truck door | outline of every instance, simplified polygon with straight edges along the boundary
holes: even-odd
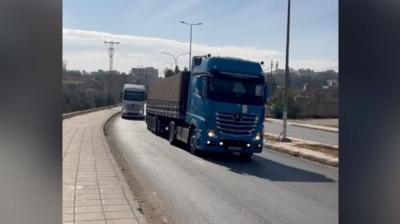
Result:
[[[193,115],[201,117],[205,119],[206,110],[205,106],[206,90],[206,78],[204,77],[193,76],[191,82],[192,87],[191,90],[190,111]]]

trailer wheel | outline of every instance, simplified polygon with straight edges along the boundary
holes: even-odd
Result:
[[[154,116],[152,118],[152,130],[153,134],[157,135],[156,130],[157,118],[158,117]]]
[[[150,122],[150,130],[154,135],[155,133],[155,116],[152,116]]]
[[[198,155],[199,153],[199,152],[196,146],[197,134],[197,127],[196,129],[195,127],[191,129],[189,133],[189,150],[191,154]]]
[[[149,114],[147,117],[146,115],[146,119],[145,122],[146,120],[146,124],[147,130],[151,131],[150,130],[150,124],[149,120],[151,116]]]
[[[174,122],[170,122],[169,124],[168,131],[168,138],[169,142],[171,145],[175,145],[176,143],[176,133],[175,126]]]
[[[156,135],[160,135],[161,134],[160,131],[160,120],[157,115],[156,117],[155,115],[155,125],[154,130],[155,128],[155,133]]]

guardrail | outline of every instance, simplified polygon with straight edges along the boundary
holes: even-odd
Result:
[[[114,107],[122,105],[120,104],[116,104],[114,105],[107,106],[101,107],[93,108],[85,110],[70,112],[71,113],[66,113],[62,114],[62,119],[64,119],[79,115],[83,114],[97,111],[105,109],[113,108]]]

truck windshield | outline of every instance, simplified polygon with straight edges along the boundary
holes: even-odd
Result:
[[[144,101],[145,95],[144,97],[144,92],[127,91],[124,91],[123,98],[124,100],[133,101]]]
[[[208,90],[207,97],[213,100],[227,102],[245,104],[259,105],[263,105],[264,89],[264,83],[256,82],[248,80],[239,79],[223,78],[218,78],[214,77],[209,79]]]

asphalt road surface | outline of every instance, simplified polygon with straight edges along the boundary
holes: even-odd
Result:
[[[262,154],[256,154],[249,160],[240,160],[236,155],[208,155],[200,157],[193,156],[182,148],[169,145],[168,141],[151,133],[146,129],[144,121],[122,119],[118,116],[109,125],[108,132],[110,137],[118,146],[133,173],[139,174],[146,180],[145,191],[152,192],[150,200],[164,205],[164,211],[171,219],[172,223],[213,223],[220,224],[227,223],[231,224],[240,223],[282,223],[305,224],[322,224],[338,223],[338,169],[265,149]]]
[[[338,145],[338,133],[335,133],[326,131],[318,130],[307,128],[302,127],[292,126],[288,124],[287,127],[287,136],[296,138],[305,139],[331,145]],[[281,133],[283,124],[279,122],[264,122],[264,131],[279,135]]]

